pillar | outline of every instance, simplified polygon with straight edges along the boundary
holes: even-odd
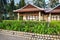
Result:
[[[18,16],[17,20],[19,20],[19,14],[18,12]]]
[[[41,19],[41,12],[39,12],[39,22]]]
[[[24,20],[26,20],[26,16],[24,14],[23,19]]]
[[[51,13],[49,13],[48,22],[52,21],[51,20]]]

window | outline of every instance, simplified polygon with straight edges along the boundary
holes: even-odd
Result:
[[[39,17],[38,16],[30,15],[25,17],[27,18],[25,19],[30,20],[38,20]]]
[[[57,16],[57,20],[59,20],[59,16]]]
[[[60,20],[60,15],[53,15],[51,16],[52,20]]]
[[[36,20],[39,20],[39,16],[36,16]]]
[[[29,16],[31,17],[28,19],[33,20],[33,16]]]

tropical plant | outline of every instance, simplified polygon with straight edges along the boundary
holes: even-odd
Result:
[[[10,20],[12,21],[7,20],[6,21],[0,22],[0,29],[10,30],[19,31],[28,32],[33,33],[46,34],[50,34],[59,35],[60,33],[60,21],[56,22],[58,21],[53,21],[49,23],[49,25],[49,27],[47,22],[32,21],[24,21],[12,20],[14,21]]]

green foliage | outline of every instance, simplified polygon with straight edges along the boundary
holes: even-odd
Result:
[[[50,5],[51,8],[53,8],[59,4],[60,4],[59,1],[60,0],[48,0],[51,2],[47,4]]]
[[[19,4],[19,8],[21,8],[25,6],[26,5],[25,0],[20,0]]]
[[[41,8],[45,8],[46,5],[45,0],[33,0],[33,4]]]
[[[7,20],[0,23],[0,29],[12,30],[17,31],[29,32],[33,33],[46,34],[50,34],[59,35],[60,33],[60,21],[56,21],[58,22],[54,21],[50,22],[51,23],[45,22],[33,21],[24,21],[12,20],[14,21],[10,20]]]
[[[5,11],[6,13],[6,7],[5,7],[7,4],[7,0],[0,0],[0,21],[2,21],[2,15]]]

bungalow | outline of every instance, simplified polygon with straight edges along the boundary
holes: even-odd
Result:
[[[20,19],[25,20],[30,20],[39,21],[43,20],[47,21],[56,20],[60,20],[60,5],[59,5],[54,8],[50,10],[46,10],[43,8],[41,8],[31,4],[29,4],[20,9],[15,10],[12,12],[16,12],[18,16],[18,18],[17,16],[18,20],[22,20]]]
[[[47,11],[45,11],[45,13],[49,13],[51,15],[50,20],[60,20],[60,4],[58,5],[52,9]]]

